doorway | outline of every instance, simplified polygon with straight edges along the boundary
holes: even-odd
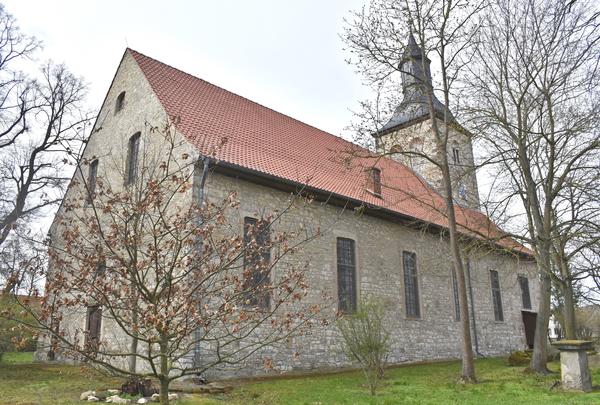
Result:
[[[528,311],[522,311],[522,317],[524,326],[526,341],[529,349],[533,349],[534,343],[535,332],[537,316],[537,313]]]

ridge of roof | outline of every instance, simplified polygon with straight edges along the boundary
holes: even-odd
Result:
[[[190,79],[198,80],[216,88],[241,98],[253,104],[271,111],[279,115],[281,115],[321,132],[326,135],[333,137],[353,147],[358,148],[373,155],[373,153],[367,149],[344,138],[326,131],[313,125],[293,117],[291,115],[284,113],[266,105],[262,104],[247,97],[201,78],[165,62],[159,60],[127,46],[126,50],[133,54],[136,54],[161,64],[192,78]]]

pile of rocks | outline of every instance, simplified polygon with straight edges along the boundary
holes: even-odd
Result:
[[[100,392],[92,391],[86,391],[81,394],[80,399],[81,401],[110,403],[115,404],[131,404],[134,402],[130,399],[120,397],[121,392],[118,390],[108,390]],[[135,403],[140,404],[156,403],[160,402],[160,395],[156,393],[149,397],[144,397],[137,399]],[[174,401],[180,398],[177,393],[171,393],[168,395],[169,401]]]

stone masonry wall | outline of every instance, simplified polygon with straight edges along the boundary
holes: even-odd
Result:
[[[451,278],[451,265],[447,240],[427,232],[423,232],[384,220],[316,202],[309,205],[301,205],[284,216],[274,227],[275,231],[294,227],[301,223],[307,228],[321,228],[322,236],[304,247],[294,259],[296,266],[308,260],[310,291],[308,302],[318,302],[323,291],[337,298],[336,237],[352,238],[356,245],[358,296],[373,295],[386,300],[388,305],[386,324],[391,332],[392,343],[391,364],[437,359],[458,358],[460,354],[459,322],[454,319],[454,302]],[[526,346],[521,311],[522,307],[520,287],[517,282],[517,274],[526,275],[529,279],[532,303],[535,307],[538,290],[534,263],[520,260],[513,255],[481,249],[469,252],[479,355],[498,356]],[[285,345],[266,349],[249,360],[246,368],[233,371],[213,369],[211,375],[223,377],[261,375],[267,373],[263,367],[263,356],[274,360],[274,372],[322,369],[351,365],[344,354],[340,335],[335,326],[311,330],[307,335],[293,339]],[[281,210],[288,205],[289,194],[242,180],[212,172],[205,188],[208,199],[219,199],[232,191],[237,191],[241,208],[229,220],[242,231],[243,216],[259,217],[275,210]],[[421,311],[421,319],[408,319],[405,314],[403,275],[401,255],[404,250],[416,252]],[[494,317],[489,270],[498,270],[500,278],[504,316],[504,322],[495,322]]]

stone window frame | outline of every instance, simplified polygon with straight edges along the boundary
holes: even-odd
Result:
[[[138,176],[139,155],[141,140],[141,131],[138,131],[128,138],[128,143],[126,161],[125,181],[125,185],[128,186],[132,185],[134,183]]]
[[[505,322],[504,312],[504,308],[502,300],[502,291],[500,279],[500,274],[498,270],[493,269],[489,269],[488,273],[489,275],[491,297],[493,313],[494,313],[494,322]],[[497,275],[496,281],[498,286],[494,286],[494,279],[493,274]]]
[[[355,253],[355,292],[357,305],[360,301],[362,295],[360,279],[361,281],[362,272],[360,264],[361,256],[359,239],[357,235],[353,233],[334,229],[332,232],[333,237],[330,241],[331,255],[333,266],[332,272],[333,276],[332,285],[333,283],[332,290],[334,292],[336,299],[336,307],[339,308],[338,297],[339,296],[337,270],[338,272],[337,247],[337,238],[344,238],[354,240],[355,244],[354,255]]]
[[[97,176],[99,163],[99,158],[95,158],[89,163],[88,167],[87,192],[86,201],[86,205],[91,205],[95,197],[95,192],[97,180]]]
[[[92,305],[87,305],[85,308],[86,312],[85,321],[85,345],[88,346],[94,343],[93,351],[98,351],[98,346],[103,334],[102,331],[104,325],[102,312],[102,306],[98,304],[94,304]],[[93,313],[96,313],[98,317],[98,325],[97,336],[95,336],[96,342],[92,343],[91,341],[92,337],[90,337],[91,325],[91,317]]]
[[[458,147],[458,146],[453,145],[452,150],[452,152],[453,164],[458,165],[462,164],[461,163],[460,154],[460,150]]]
[[[420,280],[420,276],[418,260],[418,254],[414,251],[406,250],[402,250],[401,253],[402,275],[402,282],[404,293],[404,307],[405,319],[410,320],[422,320],[423,316],[422,297],[420,289],[421,284]],[[410,254],[414,255],[415,263],[415,273],[413,276],[415,282],[416,292],[416,306],[417,316],[413,316],[409,314],[408,299],[408,286],[406,282],[407,276],[406,277],[405,258],[405,254]]]
[[[521,297],[521,303],[522,309],[527,310],[532,310],[531,290],[529,284],[529,279],[527,275],[525,274],[521,273],[517,274],[517,284],[518,284]],[[525,305],[526,303],[523,286],[521,282],[523,280],[525,280],[527,287],[526,293],[527,297],[528,305]]]
[[[336,273],[336,279],[337,301],[338,311],[345,314],[351,314],[356,312],[359,301],[358,292],[358,274],[357,270],[358,266],[357,259],[357,244],[355,239],[344,237],[335,237],[335,251]],[[351,293],[349,296],[350,300],[349,301],[350,307],[345,308],[341,308],[340,279],[340,268],[352,267],[352,280],[353,284]],[[340,251],[339,249],[341,240],[351,242],[353,263],[351,265],[347,264],[340,264]]]
[[[125,106],[125,103],[126,91],[122,91],[117,97],[115,103],[115,114],[116,114],[123,110]]]
[[[269,292],[267,292],[261,297],[251,297],[252,300],[256,299],[256,302],[252,302],[247,306],[254,307],[264,310],[269,310],[271,307],[271,297]],[[257,218],[253,215],[242,215],[242,234],[245,247],[246,243],[246,238],[247,220],[251,220],[255,221],[256,226],[261,222],[266,222],[261,218]],[[245,254],[244,254],[242,259],[243,263],[242,264],[244,272],[247,264],[247,258]],[[271,278],[271,274],[268,274],[266,278],[260,281],[263,282],[270,282]],[[268,260],[271,266],[272,262],[271,252],[269,250],[268,255]],[[270,223],[268,227],[269,229],[271,224]],[[270,268],[270,272],[273,270]]]

